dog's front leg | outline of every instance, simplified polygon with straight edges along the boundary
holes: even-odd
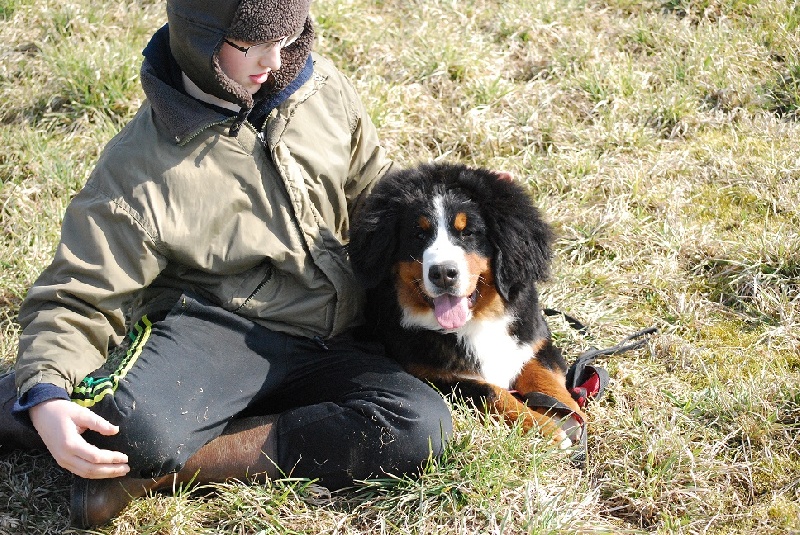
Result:
[[[479,379],[455,378],[450,377],[445,380],[441,377],[432,381],[437,388],[444,392],[452,391],[459,397],[470,402],[481,412],[501,419],[510,426],[519,424],[525,433],[536,430],[551,438],[552,443],[566,447],[570,445],[567,434],[561,428],[561,422],[552,418],[555,414],[551,413],[547,414],[538,412],[529,407],[510,391]]]
[[[545,359],[533,358],[523,368],[519,376],[515,379],[513,387],[519,394],[531,411],[550,420],[550,424],[545,429],[556,427],[563,432],[553,437],[567,437],[574,441],[580,437],[581,427],[586,422],[586,417],[567,389],[564,372],[557,366],[548,367],[549,362]]]
[[[519,421],[524,431],[538,430],[542,435],[551,439],[551,443],[563,447],[569,447],[571,443],[566,432],[562,427],[562,423],[553,412],[543,411],[530,407],[523,402],[511,391],[497,387],[492,387],[494,391],[492,396],[486,399],[488,411],[501,415],[510,426]]]

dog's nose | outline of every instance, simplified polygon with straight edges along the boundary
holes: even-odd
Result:
[[[458,283],[459,271],[457,267],[454,263],[443,263],[441,264],[436,264],[429,267],[428,278],[431,283],[436,286],[443,289],[448,289],[453,287]]]

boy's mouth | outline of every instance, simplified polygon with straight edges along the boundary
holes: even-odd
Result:
[[[249,77],[254,83],[259,84],[264,84],[269,78],[271,73],[269,70],[268,72],[260,74],[254,75],[250,75],[250,77]]]

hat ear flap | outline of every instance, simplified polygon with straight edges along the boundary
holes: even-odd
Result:
[[[348,249],[351,265],[358,280],[366,288],[373,288],[389,276],[393,264],[392,260],[395,255],[397,240],[397,222],[399,218],[398,212],[390,202],[384,203],[380,202],[380,196],[373,193],[352,221]]]

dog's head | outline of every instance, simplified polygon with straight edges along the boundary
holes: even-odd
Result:
[[[377,185],[353,221],[349,246],[351,262],[356,275],[368,289],[388,279],[394,280],[397,290],[398,300],[406,318],[418,325],[447,330],[458,329],[473,317],[514,302],[520,290],[548,277],[552,235],[549,227],[543,220],[523,187],[488,170],[448,164],[430,164],[389,174]]]

